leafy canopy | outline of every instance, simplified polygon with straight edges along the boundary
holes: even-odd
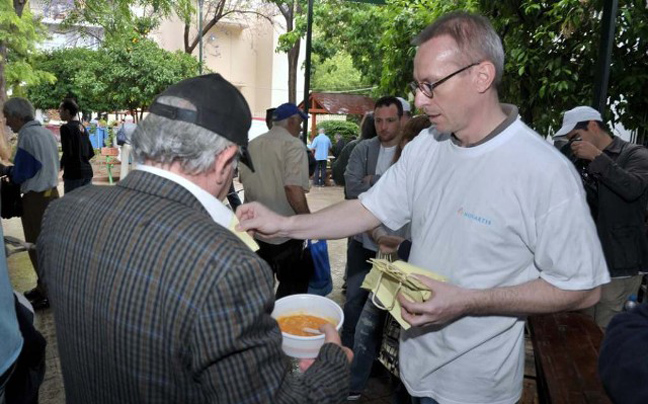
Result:
[[[127,47],[119,46],[105,46],[97,50],[77,48],[60,49],[43,55],[38,59],[37,67],[51,72],[59,79],[54,83],[47,83],[29,87],[29,96],[38,108],[56,108],[64,97],[75,97],[83,110],[104,111],[145,109],[151,102],[155,96],[169,86],[185,78],[198,75],[198,63],[193,57],[182,52],[170,52],[162,49],[151,40],[146,39],[132,44]]]

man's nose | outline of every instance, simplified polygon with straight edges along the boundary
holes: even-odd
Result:
[[[414,98],[414,102],[416,107],[420,109],[422,109],[424,105],[425,106],[429,104],[430,98],[423,94],[423,93],[420,89],[416,91]]]

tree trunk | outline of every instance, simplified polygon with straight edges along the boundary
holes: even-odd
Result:
[[[300,42],[298,39],[294,46],[287,52],[288,62],[288,96],[289,102],[296,104],[296,82],[298,66],[298,62],[300,49]],[[299,11],[297,2],[294,1],[290,4],[278,4],[279,9],[286,21],[286,32],[290,32],[294,30],[294,22],[295,10]]]
[[[299,59],[300,49],[300,41],[298,40],[295,45],[288,53],[288,88],[289,102],[297,104],[296,100],[298,63]]]

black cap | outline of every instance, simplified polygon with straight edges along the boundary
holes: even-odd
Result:
[[[248,142],[248,134],[251,124],[251,112],[245,99],[238,89],[226,80],[219,74],[209,74],[183,80],[167,88],[164,92],[160,93],[149,108],[150,113],[170,119],[191,123],[204,128],[221,136],[241,146],[242,162],[250,167],[254,171],[249,155],[246,149]],[[172,96],[186,100],[195,106],[196,111],[158,103],[157,99],[163,96]]]

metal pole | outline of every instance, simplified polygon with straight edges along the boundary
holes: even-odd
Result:
[[[612,48],[614,41],[615,23],[618,7],[618,0],[605,0],[604,4],[601,29],[601,37],[600,41],[594,92],[593,101],[593,107],[603,115],[605,111],[607,102],[607,92],[609,80]]]
[[[202,75],[203,67],[203,10],[203,6],[204,0],[198,0],[199,14],[198,28],[199,42],[199,74]]]
[[[304,112],[308,114],[310,105],[309,104],[310,83],[311,69],[311,50],[312,46],[311,42],[312,38],[313,10],[313,4],[314,0],[308,0],[307,23],[306,45],[305,68],[304,100]],[[308,120],[305,120],[303,126],[303,140],[306,145],[308,138]]]

